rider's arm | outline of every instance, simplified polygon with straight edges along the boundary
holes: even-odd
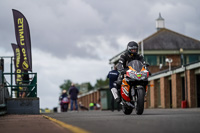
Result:
[[[118,63],[117,70],[120,72],[118,73],[122,73],[124,70],[126,62],[125,57],[124,55],[121,55]]]
[[[139,55],[139,59],[144,65],[145,62],[144,57],[141,55]]]

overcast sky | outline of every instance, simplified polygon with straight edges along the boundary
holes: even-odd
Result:
[[[190,37],[200,40],[200,0],[115,0],[0,0],[0,56],[12,56],[14,55],[12,50],[11,43],[16,43],[13,18],[12,9],[20,10],[28,20],[31,36],[33,72],[37,72],[38,76],[38,95],[40,98],[40,108],[52,108],[58,106],[58,99],[60,92],[59,86],[66,80],[69,79],[76,83],[91,82],[93,86],[98,78],[105,79],[108,72],[110,70],[109,59],[125,49],[128,42],[132,40],[138,42],[156,32],[155,21],[157,19],[160,12],[165,21],[165,27],[172,30]],[[5,62],[6,71],[9,71],[10,60],[8,58]]]

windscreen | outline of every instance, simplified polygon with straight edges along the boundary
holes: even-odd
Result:
[[[140,72],[143,66],[142,62],[138,60],[134,60],[130,62],[129,61],[128,66],[130,66],[138,72]]]

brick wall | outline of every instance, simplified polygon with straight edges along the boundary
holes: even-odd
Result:
[[[162,108],[170,108],[170,93],[169,86],[168,81],[169,83],[168,77],[164,77],[160,78],[160,84],[161,98],[161,104]]]
[[[181,79],[180,74],[173,74],[171,75],[172,85],[172,107],[175,108],[180,108],[181,106],[182,93],[181,84]]]
[[[171,68],[173,68],[181,65],[181,60],[180,55],[167,55],[166,58],[170,58],[174,60],[173,61],[171,65]],[[162,66],[161,70],[159,67],[160,66],[150,66],[149,69],[151,72],[151,73],[155,73],[163,70],[169,69],[169,65],[167,62],[165,66]]]
[[[163,66],[161,70],[159,67],[160,66],[150,66],[149,69],[151,73],[155,73],[163,70],[169,69],[169,66]]]
[[[96,92],[91,93],[87,95],[83,96],[79,98],[78,99],[79,102],[83,102],[82,103],[85,107],[89,107],[89,103],[93,102],[94,103],[99,103],[100,95],[100,91],[96,91]]]
[[[190,107],[196,107],[197,105],[197,99],[196,101],[197,97],[196,94],[195,79],[195,75],[194,70],[188,70],[186,71],[187,75],[187,92],[188,96],[187,94],[188,103],[188,107],[192,108]],[[196,81],[199,82],[200,82],[200,81]]]
[[[156,82],[157,81],[153,80],[149,82],[151,83],[149,84],[153,85],[150,87],[150,96],[151,100],[150,107],[153,108],[157,108],[158,107],[157,102],[158,104],[157,99],[158,101],[157,95],[158,97],[157,92],[157,87]]]
[[[180,66],[181,64],[181,59],[180,55],[167,55],[166,58],[170,58],[174,60],[173,61],[171,65],[173,67]],[[168,63],[167,64],[168,66]]]
[[[150,104],[150,86],[148,86],[147,91],[147,93],[145,99],[146,101],[144,105],[144,108],[149,108]]]

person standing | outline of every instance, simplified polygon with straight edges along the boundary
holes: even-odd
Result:
[[[117,70],[117,65],[113,67],[115,68],[109,72],[107,76],[108,79],[109,77],[109,88],[111,89],[115,86],[112,84],[116,81],[117,81],[119,74],[119,72]],[[111,97],[112,95],[111,102],[111,110],[114,111],[114,98],[112,94],[112,91],[111,93]],[[117,107],[118,111],[120,111],[120,107],[119,103],[117,103]]]
[[[71,106],[71,112],[73,109],[73,103],[75,103],[75,110],[78,111],[77,97],[79,92],[79,91],[72,82],[70,89],[69,87],[70,102]]]

